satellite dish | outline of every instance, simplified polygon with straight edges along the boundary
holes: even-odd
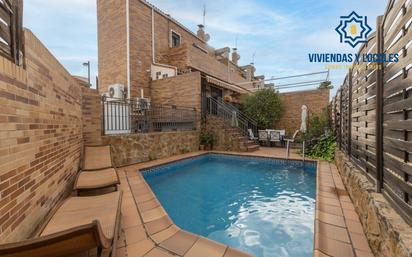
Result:
[[[205,40],[207,43],[210,39],[210,35],[206,33],[205,36]]]

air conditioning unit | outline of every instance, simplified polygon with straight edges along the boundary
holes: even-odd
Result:
[[[137,97],[137,99],[136,99],[139,106],[139,109],[150,109],[150,100],[149,98],[145,98]]]
[[[107,97],[112,98],[120,99],[124,99],[124,85],[120,84],[114,84],[109,86],[108,91],[106,95]]]

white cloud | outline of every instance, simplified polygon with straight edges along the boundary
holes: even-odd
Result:
[[[239,0],[235,1],[217,0],[181,0],[177,1],[163,0],[149,0],[151,2],[189,28],[196,32],[196,25],[202,22],[203,4],[206,4],[206,30],[211,36],[210,44],[217,48],[226,46],[234,47],[236,38],[241,57],[240,64],[246,64],[251,62],[253,53],[256,52],[254,61],[257,68],[257,74],[263,74],[267,76],[283,76],[325,69],[323,64],[309,64],[307,54],[314,51],[323,52],[327,51],[340,52],[354,51],[340,42],[334,30],[336,26],[340,15],[344,15],[353,10],[370,17],[369,21],[374,28],[374,19],[377,14],[382,14],[385,4],[374,0],[351,0],[341,1],[319,0],[307,0],[261,1]],[[24,24],[34,32],[71,72],[81,74],[85,73],[80,64],[87,59],[92,61],[93,74],[96,74],[97,48],[96,0],[26,0],[24,4]],[[336,84],[343,80],[344,72],[334,71],[330,74]]]
[[[86,76],[87,72],[82,63],[89,60],[91,61],[91,75],[93,79],[97,73],[97,32],[96,9],[96,0],[28,0],[24,2],[24,9],[23,14],[24,26],[29,28],[56,57],[72,74]]]
[[[252,1],[241,0],[229,5],[227,1],[219,0],[215,1],[204,1],[206,4],[206,24],[207,28],[216,31],[250,36],[257,35],[264,35],[277,34],[289,31],[295,27],[297,17],[290,17],[275,10],[267,8]],[[173,2],[158,0],[154,0],[153,3],[160,6],[164,10],[172,15],[176,19],[185,23],[196,24],[202,23],[202,18],[203,6],[201,2],[193,1],[177,2]]]
[[[352,47],[344,43],[340,43],[339,35],[333,30],[326,30],[316,31],[312,33],[306,35],[302,38],[302,42],[307,45],[307,48],[316,51],[322,50],[322,52],[337,52],[348,53],[357,52]]]
[[[90,56],[85,55],[77,56],[72,55],[66,56],[63,55],[58,57],[60,61],[76,61],[80,63],[86,61],[86,60],[91,61],[97,62],[97,56],[93,56],[89,55]]]
[[[96,1],[90,0],[30,0],[24,2],[25,7],[30,8],[36,8],[42,9],[46,7],[51,9],[70,10],[84,10],[86,9],[95,11]]]

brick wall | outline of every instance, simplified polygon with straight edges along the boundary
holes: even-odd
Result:
[[[127,68],[126,33],[126,10],[125,1],[111,0],[97,0],[98,20],[99,67],[99,92],[105,92],[110,84],[117,83],[127,85],[127,76],[126,72]],[[152,37],[151,33],[152,25],[151,8],[141,0],[129,1],[130,31],[130,59],[131,81],[131,95],[135,97],[139,95],[142,87],[146,96],[150,96],[150,77],[148,71],[152,62]],[[207,47],[205,43],[175,23],[156,11],[154,17],[155,23],[155,58],[158,63],[162,57],[162,51],[169,48],[170,40],[170,30],[172,29],[181,35],[182,42],[191,43],[195,43]]]
[[[26,30],[24,34],[25,41],[26,69],[16,66],[0,56],[0,100],[1,104],[0,123],[0,223],[0,242],[9,242],[27,238],[55,204],[71,190],[73,180],[78,169],[82,134],[81,113],[81,89],[75,80],[31,32]]]
[[[81,88],[82,94],[82,112],[83,138],[83,142],[88,145],[101,144],[102,122],[102,111],[101,98],[99,92],[95,89],[90,88],[82,86]]]
[[[204,72],[225,81],[238,83],[241,82],[246,82],[247,80],[243,77],[240,74],[239,68],[232,63],[227,61],[227,59],[220,61],[218,61],[215,57],[205,53],[198,49],[192,46],[188,45],[188,57],[189,61],[188,65],[193,68]]]
[[[131,61],[131,88],[133,92],[132,95],[137,97],[138,93],[138,89],[143,88],[145,95],[150,95],[150,75],[146,70],[150,70],[150,66],[152,62],[152,36],[151,31],[152,27],[151,22],[152,22],[151,9],[148,5],[139,0],[134,1],[130,1],[130,40]],[[169,49],[170,43],[170,29],[180,34],[182,43],[192,44],[195,43],[207,48],[205,43],[195,36],[161,14],[155,10],[154,14],[155,48],[155,58],[156,62],[160,62],[162,59],[162,55],[165,50]]]
[[[169,49],[162,52],[162,61],[164,62],[182,69],[189,67],[193,69],[198,70],[215,77],[225,81],[236,82],[236,83],[248,81],[241,75],[243,71],[238,67],[231,62],[226,59],[219,61],[215,58],[214,54],[206,53],[199,49],[188,43],[181,43],[183,44],[179,47]]]
[[[102,93],[107,91],[109,85],[117,83],[127,86],[127,63],[126,59],[127,55],[126,46],[126,21],[125,0],[98,0],[97,3],[98,31],[98,62],[99,84],[99,91]]]
[[[155,9],[154,14],[154,34],[155,62],[172,65],[182,68],[189,66],[227,81],[240,82],[245,80],[240,74],[241,70],[230,62],[229,64],[218,61],[214,55],[214,51],[203,41]],[[127,84],[126,63],[126,24],[125,1],[105,0],[98,0],[98,30],[99,52],[99,92],[105,92],[110,84],[116,83]],[[140,89],[144,89],[144,96],[151,96],[150,71],[152,61],[152,7],[140,0],[136,0],[129,3],[130,28],[130,59],[131,81],[131,93],[132,97],[140,96]],[[170,49],[170,35],[171,29],[181,35],[181,42],[187,47]],[[204,49],[210,50],[207,54],[192,46],[196,44]]]
[[[151,84],[152,90],[152,94],[151,99],[153,104],[163,105],[172,105],[195,108],[200,112],[201,104],[201,77],[199,71],[191,73],[154,81],[153,80]]]
[[[275,123],[275,128],[280,129],[286,129],[289,134],[293,134],[294,131],[300,128],[301,120],[301,109],[302,105],[307,105],[311,113],[320,114],[324,108],[328,106],[329,102],[329,89],[323,89],[319,90],[311,90],[294,92],[282,93],[280,95],[283,105],[284,111],[280,120]]]

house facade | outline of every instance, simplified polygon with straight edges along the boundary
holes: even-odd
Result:
[[[124,85],[126,95],[132,99],[144,97],[149,99],[156,104],[166,104],[189,107],[200,108],[201,95],[205,95],[224,99],[229,102],[238,103],[241,95],[250,93],[258,78],[254,76],[255,68],[252,63],[244,66],[237,65],[240,57],[236,49],[231,49],[227,47],[216,49],[208,45],[208,36],[203,26],[199,24],[198,31],[194,33],[167,14],[144,0],[125,1],[105,0],[97,0],[98,18],[99,80],[99,90],[101,94],[107,92],[110,85],[117,84]]]

